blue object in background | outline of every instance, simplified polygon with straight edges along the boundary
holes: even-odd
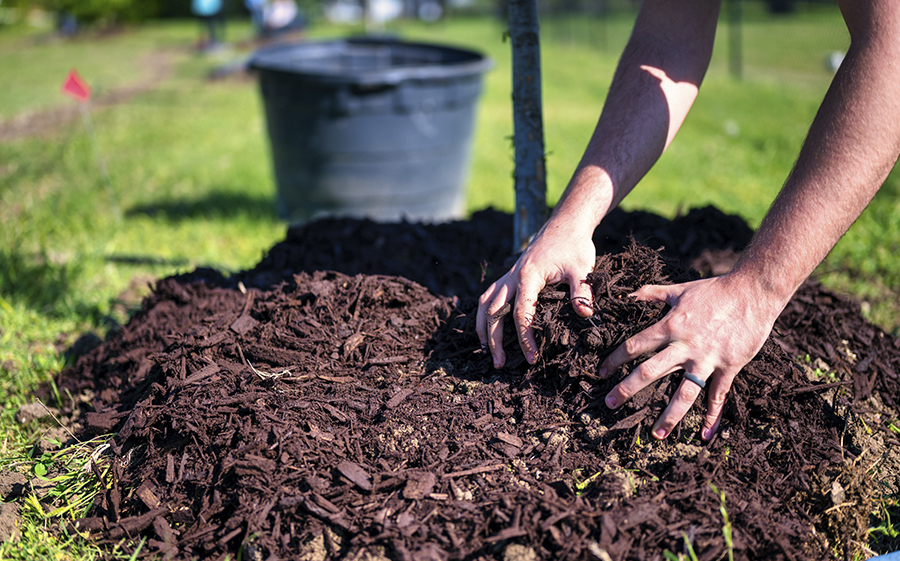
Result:
[[[245,0],[245,5],[250,13],[254,29],[257,35],[261,35],[264,25],[264,11],[266,4],[266,0]]]
[[[192,0],[192,12],[196,15],[204,17],[210,17],[220,13],[222,6],[222,0]]]
[[[875,557],[869,559],[869,561],[900,561],[900,551],[890,553],[886,554]]]

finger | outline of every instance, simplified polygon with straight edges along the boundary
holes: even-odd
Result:
[[[683,358],[681,349],[670,346],[653,357],[643,362],[628,376],[613,388],[606,396],[605,403],[611,409],[616,409],[633,396],[644,388],[663,377],[682,368]]]
[[[733,381],[735,375],[719,375],[711,382],[708,392],[708,408],[703,428],[701,432],[701,438],[704,440],[710,440],[718,430],[724,409],[725,402]]]
[[[480,332],[479,337],[483,345],[487,344],[490,350],[495,368],[501,368],[505,362],[505,354],[503,350],[503,318],[498,315],[506,304],[510,295],[507,283],[497,281],[479,300],[479,310],[476,319],[476,331],[480,324],[484,338]]]
[[[479,298],[476,319],[476,333],[483,348],[487,348],[489,340],[488,330],[491,320],[491,310],[501,288],[504,285],[505,277],[503,277],[489,286],[489,287]]]
[[[493,283],[479,298],[476,319],[476,333],[483,349],[487,349],[488,339],[487,329],[488,321],[488,315],[487,310],[493,300],[496,289],[496,283]]]
[[[497,295],[491,304],[486,310],[485,314],[487,323],[488,343],[492,355],[494,367],[501,368],[505,363],[505,353],[503,347],[503,332],[504,320],[501,314],[503,308],[514,294],[509,294],[508,285],[504,284],[499,288]]]
[[[631,361],[645,353],[652,352],[668,344],[669,340],[666,329],[661,324],[657,323],[633,336],[620,345],[604,360],[598,373],[601,378],[606,378],[619,367]]]
[[[513,314],[520,346],[529,364],[533,364],[537,357],[537,347],[532,326],[536,310],[537,297],[544,284],[542,279],[524,276],[520,278]]]
[[[631,294],[635,299],[642,301],[651,301],[668,302],[673,293],[678,285],[645,285],[638,289],[638,290]]]
[[[692,406],[702,390],[701,386],[683,376],[681,383],[661,416],[656,422],[651,432],[654,437],[661,440],[667,437]],[[705,384],[710,375],[697,373],[698,371],[690,372]]]
[[[585,280],[569,279],[570,295],[573,307],[576,313],[582,317],[590,317],[593,313],[592,305],[593,299],[590,284]]]
[[[494,368],[502,368],[505,363],[505,352],[503,349],[503,332],[504,320],[500,318],[495,321],[489,320],[488,331],[488,345],[491,352]]]

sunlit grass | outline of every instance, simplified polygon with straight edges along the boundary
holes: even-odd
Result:
[[[64,446],[54,452],[37,452],[31,447],[14,446],[11,451],[6,443],[0,466],[4,471],[25,474],[33,480],[23,491],[22,509],[22,523],[19,527],[20,537],[17,541],[8,540],[0,544],[0,559],[66,559],[125,558],[118,547],[102,547],[90,541],[90,536],[71,527],[73,522],[85,516],[93,503],[97,492],[105,488],[111,476],[109,460],[104,454],[108,447],[105,443],[111,435],[104,435],[88,441]]]

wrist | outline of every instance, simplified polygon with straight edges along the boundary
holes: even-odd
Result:
[[[613,205],[613,192],[611,179],[605,171],[599,168],[590,166],[582,167],[577,169],[566,190],[556,205],[550,218],[551,222],[568,224],[572,230],[591,235]]]
[[[776,273],[763,267],[757,268],[741,259],[732,271],[723,276],[722,280],[728,288],[754,308],[759,318],[772,325],[790,300],[799,284],[789,280],[785,275]]]

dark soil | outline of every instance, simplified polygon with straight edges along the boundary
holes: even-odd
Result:
[[[707,445],[698,439],[706,399],[702,398],[667,441],[650,439],[648,431],[679,381],[676,374],[657,383],[614,412],[605,408],[601,399],[625,371],[604,382],[594,372],[607,352],[666,313],[662,305],[634,301],[628,295],[643,284],[676,282],[726,271],[752,235],[744,221],[707,207],[670,221],[651,214],[614,212],[594,235],[600,257],[591,276],[596,316],[588,321],[573,314],[565,287],[550,287],[541,294],[537,316],[541,353],[538,363],[528,367],[509,333],[508,366],[495,372],[473,333],[476,297],[492,278],[505,271],[512,228],[510,216],[486,210],[467,221],[440,225],[382,224],[346,219],[324,220],[291,230],[255,269],[227,278],[209,269],[161,280],[129,323],[59,376],[58,385],[74,395],[92,395],[84,421],[86,432],[113,432],[113,483],[78,526],[109,542],[149,537],[143,552],[169,559],[379,559],[414,560],[481,559],[663,559],[664,552],[684,553],[688,542],[700,560],[735,559],[829,559],[849,555],[868,541],[865,531],[879,489],[896,494],[900,446],[885,424],[897,418],[900,343],[863,319],[858,305],[811,282],[803,286],[780,319],[773,336],[733,384],[720,433]],[[723,512],[733,530],[727,542]]]

